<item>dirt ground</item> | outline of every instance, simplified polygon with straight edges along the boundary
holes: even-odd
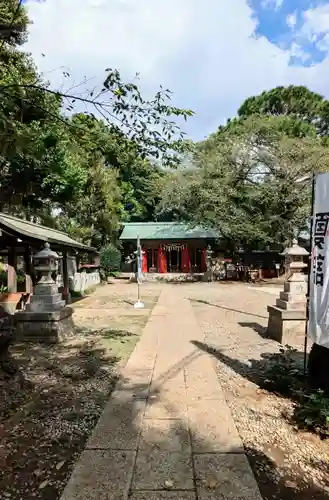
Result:
[[[12,366],[19,366],[19,371],[12,377],[0,375],[0,498],[15,500],[38,498],[52,500],[58,499],[65,485],[77,458],[81,452],[107,401],[120,372],[137,342],[160,292],[160,286],[148,285],[143,291],[144,310],[135,311],[133,305],[136,300],[136,285],[119,283],[101,286],[90,296],[73,304],[76,333],[75,337],[59,345],[47,346],[28,344],[17,344],[11,347]]]
[[[101,287],[89,297],[74,304],[77,334],[74,339],[58,346],[48,347],[28,345],[16,345],[10,350],[14,360],[20,364],[20,374],[12,379],[0,379],[1,444],[0,449],[0,498],[16,500],[35,498],[57,500],[77,459],[109,396],[122,366],[131,352],[138,339],[161,290],[167,284],[146,284],[142,289],[146,310],[135,311],[132,306],[136,299],[136,285],[118,283]],[[263,389],[261,383],[268,357],[279,350],[280,345],[266,337],[267,305],[274,304],[279,290],[277,284],[271,283],[261,286],[236,283],[197,283],[193,284],[177,284],[186,298],[190,300],[197,320],[204,334],[204,341],[197,346],[212,355],[214,365],[264,500],[329,500],[329,443],[309,433],[296,431],[289,419],[293,411],[293,403]],[[298,337],[293,345],[302,351],[303,339]]]

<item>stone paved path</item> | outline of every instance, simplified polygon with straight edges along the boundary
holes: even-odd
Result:
[[[62,500],[123,500],[129,498],[133,500],[180,500],[207,500],[218,499],[261,500],[261,496],[245,455],[237,432],[213,367],[211,356],[199,350],[192,342],[204,340],[189,301],[184,298],[184,286],[164,285],[159,300],[152,313],[143,334],[124,371],[124,378],[117,387],[110,400],[84,451],[62,496]]]

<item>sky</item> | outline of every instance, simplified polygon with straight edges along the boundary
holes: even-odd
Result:
[[[87,78],[89,87],[100,85],[104,78],[106,68],[118,68],[126,81],[132,79],[137,71],[140,75],[139,84],[144,96],[150,96],[158,90],[160,84],[173,91],[172,103],[178,107],[194,109],[196,115],[182,128],[192,140],[201,140],[234,116],[245,98],[280,85],[305,85],[329,98],[329,1],[316,0],[107,0],[25,0],[32,23],[29,29],[30,34],[26,49],[31,52],[39,68],[54,88],[67,89],[82,82]],[[63,69],[71,74],[69,80],[63,77]]]

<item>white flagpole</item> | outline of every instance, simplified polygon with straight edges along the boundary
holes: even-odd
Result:
[[[141,300],[140,293],[140,285],[142,281],[142,251],[140,243],[140,239],[138,235],[137,237],[137,295],[138,293],[137,301],[134,305],[134,308],[139,309],[140,309],[144,308],[144,304]]]

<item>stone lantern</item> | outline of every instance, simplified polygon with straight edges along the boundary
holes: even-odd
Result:
[[[36,340],[53,343],[66,338],[69,334],[73,333],[72,308],[66,306],[58,289],[56,282],[52,279],[52,273],[57,270],[60,257],[57,253],[51,250],[49,243],[45,243],[44,248],[33,256],[33,262],[35,270],[39,273],[39,280],[35,287],[30,302],[26,307],[25,311],[20,311],[15,314],[17,336],[22,340]]]
[[[35,288],[35,294],[36,292],[36,288],[42,286],[46,286],[55,284],[55,282],[52,277],[52,274],[58,270],[58,268],[60,257],[57,253],[51,250],[49,243],[45,243],[44,248],[33,256],[32,260],[34,268],[39,274],[40,277],[38,283]],[[49,291],[53,289],[53,286],[49,286]]]
[[[206,249],[206,259],[207,271],[210,271],[212,266],[212,256],[213,252],[210,245],[208,245]]]
[[[58,291],[57,285],[52,277],[52,273],[58,270],[58,263],[60,258],[58,254],[50,249],[49,243],[45,243],[44,248],[33,256],[32,261],[33,261],[34,269],[38,272],[40,277],[37,284],[34,288],[34,292],[31,298],[30,304],[28,305],[27,310],[38,312],[57,310],[64,307],[65,303],[62,299],[61,295]]]
[[[207,282],[209,282],[213,281],[212,262],[212,258],[213,250],[212,250],[210,245],[208,245],[205,252],[206,270],[205,274],[204,272],[203,280]]]
[[[293,281],[299,280],[302,270],[306,268],[307,266],[303,259],[309,255],[306,249],[298,245],[298,242],[295,238],[291,247],[286,248],[280,255],[284,256],[284,264],[286,271],[286,278],[290,281],[290,277],[295,274],[297,274]]]
[[[292,246],[284,250],[282,254],[285,258],[285,263],[287,275],[284,285],[284,290],[280,292],[280,296],[276,301],[276,306],[268,306],[269,315],[267,332],[268,336],[284,344],[288,344],[292,336],[304,335],[306,316],[306,302],[307,284],[305,276],[302,272],[307,266],[303,259],[309,255],[307,250],[299,246],[297,240],[294,240]]]

